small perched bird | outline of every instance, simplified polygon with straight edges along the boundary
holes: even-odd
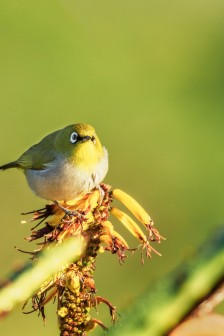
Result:
[[[54,132],[46,136],[38,143],[34,145],[21,155],[17,160],[4,165],[0,166],[1,171],[11,168],[18,168],[23,170],[29,185],[36,195],[47,200],[56,201],[65,201],[72,200],[78,196],[87,193],[102,182],[108,170],[108,157],[107,150],[101,144],[97,136],[93,127],[87,124],[74,124]]]

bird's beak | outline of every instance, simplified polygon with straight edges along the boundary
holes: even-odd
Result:
[[[81,142],[85,142],[89,140],[92,140],[92,137],[90,136],[85,136],[81,138]]]

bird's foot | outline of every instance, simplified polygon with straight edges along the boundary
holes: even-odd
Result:
[[[78,211],[72,210],[71,210],[61,205],[58,201],[54,201],[54,205],[55,203],[65,214],[66,215],[70,217],[77,216],[78,216],[79,218],[80,214]]]
[[[98,185],[94,188],[99,191],[100,196],[99,197],[99,204],[100,206],[104,198],[105,194],[105,192],[101,186],[102,185]]]

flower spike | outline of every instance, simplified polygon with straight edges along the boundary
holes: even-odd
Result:
[[[65,240],[71,237],[77,237],[86,242],[86,251],[79,261],[64,265],[55,275],[45,281],[31,299],[32,311],[38,311],[45,321],[45,305],[52,300],[57,299],[58,303],[57,311],[60,330],[60,336],[67,336],[86,335],[99,324],[105,330],[108,328],[100,321],[91,317],[90,312],[92,307],[96,307],[102,303],[106,304],[109,308],[113,323],[115,321],[116,309],[108,300],[96,295],[94,276],[96,256],[99,252],[108,251],[113,254],[117,254],[120,262],[124,262],[126,255],[126,251],[135,250],[129,248],[128,244],[121,234],[114,229],[113,225],[109,220],[110,215],[116,217],[135,238],[140,242],[140,246],[145,250],[146,256],[151,258],[151,252],[161,255],[149,244],[154,242],[159,243],[163,238],[154,227],[152,219],[139,203],[126,193],[119,189],[114,189],[112,192],[109,185],[102,184],[97,188],[93,189],[92,191],[73,200],[65,202],[57,202],[48,204],[45,208],[31,212],[34,215],[30,222],[39,221],[38,225],[34,226],[31,235],[26,239],[29,241],[43,239],[38,245],[38,249],[33,252],[32,257],[37,259],[41,251],[51,248],[52,244],[60,245]],[[143,232],[135,221],[127,214],[116,207],[110,206],[114,199],[120,201],[148,231],[148,235]],[[44,223],[44,226],[37,228],[37,226]]]

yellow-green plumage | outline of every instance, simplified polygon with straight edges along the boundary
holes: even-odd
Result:
[[[55,200],[70,200],[80,195],[89,191],[100,183],[106,175],[108,168],[108,158],[106,149],[101,144],[92,126],[85,124],[74,124],[52,133],[48,135],[37,144],[31,147],[25,152],[15,161],[0,167],[3,170],[16,167],[24,170],[28,183],[33,191],[39,196],[46,199]],[[77,140],[73,143],[71,137],[77,135]]]

